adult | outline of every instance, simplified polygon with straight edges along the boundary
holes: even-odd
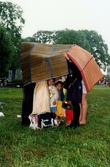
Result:
[[[33,96],[33,105],[32,112],[29,116],[28,119],[29,117],[30,123],[30,128],[35,129],[43,128],[44,127],[53,126],[55,124],[56,127],[57,122],[54,115],[50,110],[50,99],[49,88],[47,82],[48,81],[40,81],[42,82],[37,82],[34,89]],[[57,91],[56,87],[54,86],[56,90]],[[48,82],[50,81],[49,79]],[[52,80],[51,82],[53,83]],[[52,102],[54,102],[53,100]],[[57,93],[58,95],[58,92]]]
[[[88,108],[87,99],[86,101],[87,93],[86,89],[83,79],[82,82],[82,100],[80,106],[80,111],[79,124],[81,125],[85,125],[86,123],[86,119]]]
[[[35,83],[30,83],[30,84],[23,86],[23,94],[22,109],[22,120],[21,124],[24,125],[29,125],[30,123],[30,121],[28,117],[31,113],[32,112],[33,104],[33,94],[35,86]]]
[[[70,100],[72,102],[74,113],[74,118],[69,126],[70,127],[72,127],[77,128],[79,125],[80,108],[80,104],[82,100],[82,82],[81,84],[82,77],[80,72],[77,66],[69,59],[70,60],[67,60],[68,65],[69,69],[69,73],[65,82],[64,87],[65,88],[67,89],[67,100]]]
[[[47,81],[43,81],[36,83],[34,90],[33,99],[33,105],[32,114],[39,114],[37,115],[42,114],[48,112],[50,112],[50,106],[49,101],[50,103],[49,98],[49,92],[48,88]]]

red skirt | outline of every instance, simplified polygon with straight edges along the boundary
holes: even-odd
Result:
[[[66,110],[66,121],[72,121],[74,118],[74,111],[72,110]]]

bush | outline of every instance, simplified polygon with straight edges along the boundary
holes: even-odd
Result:
[[[13,82],[13,86],[18,87],[22,87],[22,79],[14,79]]]

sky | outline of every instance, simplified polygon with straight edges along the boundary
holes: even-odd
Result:
[[[109,34],[110,28],[110,0],[0,0],[3,1],[9,1],[20,6],[22,8],[23,12],[23,17],[25,20],[25,24],[23,28],[22,35],[23,38],[31,36],[35,33],[40,30],[52,30],[50,31],[57,30],[71,29],[74,30],[85,30],[85,29],[89,30],[93,30],[97,32],[98,34],[102,36],[102,38],[108,46],[109,52],[110,54],[110,32]]]

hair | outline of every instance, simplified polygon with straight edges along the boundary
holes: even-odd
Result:
[[[55,84],[55,86],[59,84],[61,84],[63,87],[63,82],[61,81],[57,81]]]
[[[55,83],[55,78],[51,78],[46,81],[53,80]]]

